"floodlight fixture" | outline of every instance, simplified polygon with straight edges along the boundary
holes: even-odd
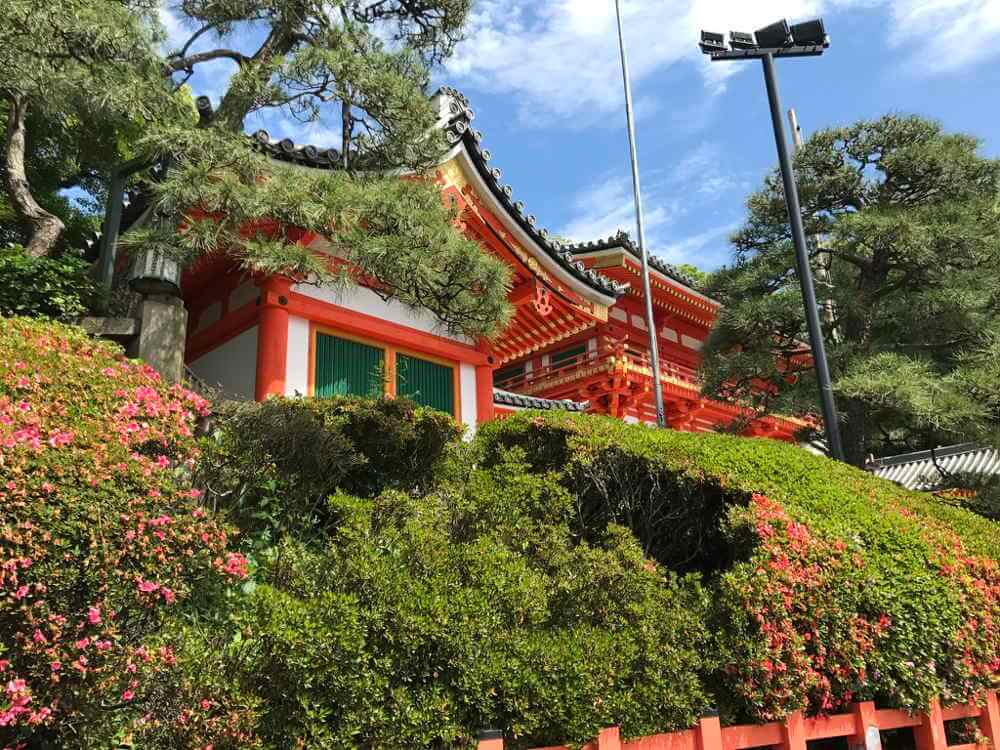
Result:
[[[702,31],[700,46],[703,53],[710,54],[716,52],[723,52],[727,51],[724,35],[720,33]]]
[[[789,25],[786,20],[782,20],[770,25],[756,31],[756,39],[759,47],[769,49],[776,49],[785,47],[791,45],[793,41]]]
[[[734,31],[730,31],[730,47],[735,50],[751,50],[757,48],[757,43],[755,42],[754,35],[750,33]]]
[[[815,19],[813,20],[791,25],[790,30],[794,43],[801,46],[816,45],[828,46],[829,44],[822,19]]]
[[[829,450],[835,459],[843,461],[844,457],[835,402],[816,297],[795,177],[781,119],[781,109],[774,64],[775,58],[817,56],[822,54],[829,44],[822,19],[817,19],[791,26],[783,20],[760,29],[754,35],[730,31],[730,49],[721,35],[702,31],[700,47],[714,61],[760,59],[762,63],[782,177],[787,211],[796,253],[796,262],[804,303],[812,357],[819,387],[819,393]]]

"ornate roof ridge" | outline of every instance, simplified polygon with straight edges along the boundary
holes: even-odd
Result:
[[[340,151],[335,148],[325,148],[310,144],[296,144],[291,138],[276,139],[272,138],[267,130],[259,129],[247,137],[252,140],[254,148],[274,159],[321,169],[338,169],[342,164]]]
[[[620,247],[626,250],[635,257],[641,259],[641,251],[632,241],[629,233],[620,229],[616,234],[605,239],[564,245],[572,254],[581,254]],[[675,266],[650,253],[649,262],[651,266],[670,278],[683,284],[698,292],[703,293],[698,282]]]
[[[492,158],[491,151],[482,147],[483,133],[470,127],[475,115],[466,96],[452,86],[441,86],[432,98],[440,98],[439,116],[446,137],[453,146],[463,141],[476,167],[487,186],[500,203],[506,208],[524,232],[552,258],[577,278],[592,287],[612,296],[621,296],[629,286],[612,280],[585,266],[582,262],[574,259],[571,251],[551,239],[547,229],[538,227],[535,216],[527,212],[523,202],[513,198],[513,189],[511,185],[501,183],[502,170],[488,165]]]
[[[578,402],[567,399],[557,400],[519,394],[494,387],[493,392],[493,400],[495,404],[518,407],[546,410],[559,410],[575,412],[584,412],[588,407],[590,402]]]

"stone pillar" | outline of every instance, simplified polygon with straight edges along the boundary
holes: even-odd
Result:
[[[147,363],[159,372],[164,381],[171,383],[180,383],[184,376],[184,362],[187,322],[187,311],[181,299],[170,295],[147,295],[141,301],[139,334],[137,344],[132,353]]]

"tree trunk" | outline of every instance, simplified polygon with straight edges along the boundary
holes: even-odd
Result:
[[[4,153],[6,170],[5,189],[18,216],[31,227],[31,237],[27,247],[28,254],[35,257],[43,257],[52,253],[65,228],[63,221],[41,207],[32,195],[25,170],[25,148],[27,103],[22,97],[9,97],[10,108],[4,142]]]
[[[351,105],[346,95],[342,103],[342,165],[345,171],[349,169],[349,151],[350,147],[353,122],[351,114]]]
[[[852,399],[844,401],[838,405],[845,418],[840,421],[842,443],[846,462],[859,468],[864,468],[867,457],[866,448],[867,408],[864,402]]]

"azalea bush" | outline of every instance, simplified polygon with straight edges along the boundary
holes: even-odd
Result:
[[[160,636],[164,623],[195,601],[205,601],[247,575],[246,559],[230,547],[233,531],[202,508],[189,476],[198,454],[194,433],[197,420],[208,413],[208,403],[183,387],[167,387],[150,367],[124,359],[116,347],[89,339],[82,331],[57,324],[17,318],[0,319],[0,676],[5,687],[0,699],[0,746],[17,747],[30,738],[31,747],[60,746],[101,747],[128,739],[139,726],[157,716],[158,705],[148,687],[178,667],[174,645]],[[193,696],[189,711],[199,713],[201,704]]]
[[[522,447],[535,471],[556,471],[560,483],[575,496],[573,527],[586,539],[617,522],[629,526],[651,556],[670,567],[700,571],[712,596],[711,622],[719,663],[703,674],[727,720],[768,721],[804,707],[813,713],[829,713],[854,700],[877,700],[886,705],[918,710],[938,695],[944,703],[962,702],[1000,682],[1000,529],[996,524],[924,494],[912,493],[849,467],[775,441],[641,429],[605,418],[526,412],[483,426],[477,438],[482,463],[492,466],[511,448]]]

